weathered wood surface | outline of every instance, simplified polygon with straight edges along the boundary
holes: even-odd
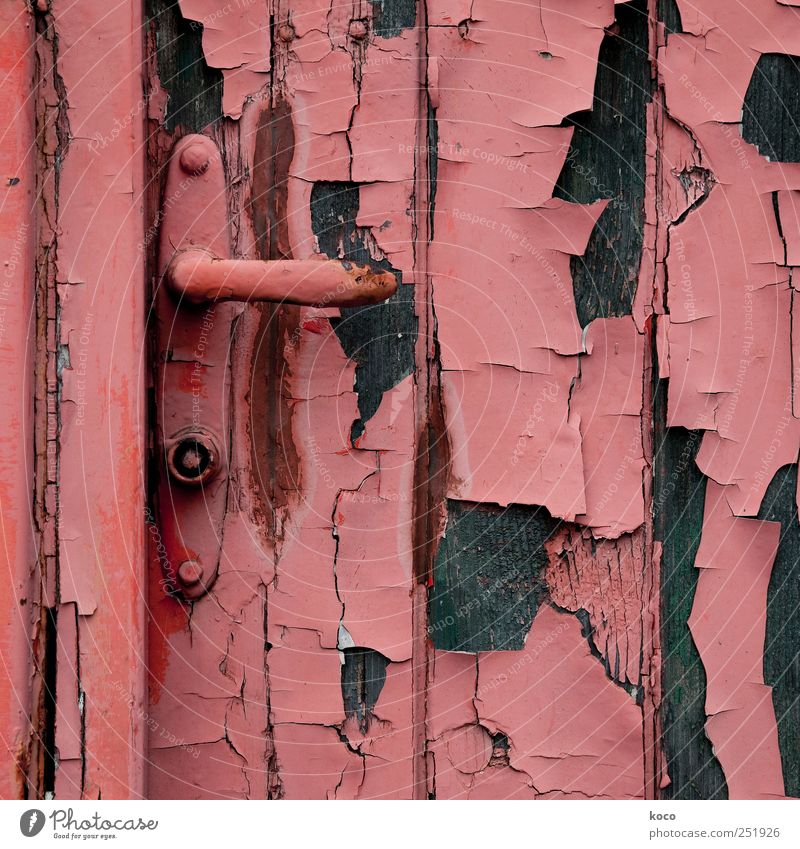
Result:
[[[796,668],[796,645],[770,642],[787,617],[792,591],[776,587],[797,564],[785,473],[780,467],[797,462],[798,432],[792,400],[796,349],[790,323],[795,230],[792,206],[796,191],[796,141],[788,111],[797,95],[796,45],[800,32],[795,11],[770,2],[753,3],[746,17],[708,2],[702,9],[721,25],[708,44],[696,11],[681,2],[662,4],[668,26],[657,36],[659,101],[664,109],[660,140],[662,254],[667,317],[659,319],[659,386],[656,425],[663,454],[656,472],[657,538],[662,540],[665,751],[673,783],[664,792],[675,797],[770,797],[796,793],[796,754],[789,729],[797,695],[787,696]],[[745,67],[725,67],[732,49],[747,52]],[[751,15],[765,38],[757,41],[746,19]]]
[[[9,3],[0,8],[0,29],[5,40],[0,62],[0,107],[4,115],[15,116],[0,133],[0,172],[3,178],[0,190],[0,255],[4,259],[0,284],[0,390],[3,398],[0,429],[0,630],[0,798],[19,798],[29,793],[28,772],[30,768],[32,731],[28,724],[32,706],[30,639],[34,607],[32,565],[36,557],[31,533],[33,480],[33,408],[34,374],[32,310],[35,301],[34,264],[35,216],[35,108],[29,95],[34,66],[34,28],[31,16]]]
[[[232,253],[249,259],[336,256],[395,270],[403,283],[387,303],[350,310],[240,305],[228,357],[213,364],[230,375],[229,499],[217,582],[208,596],[190,606],[163,592],[158,504],[143,514],[149,541],[147,704],[137,681],[141,605],[92,593],[77,547],[88,531],[78,504],[74,431],[60,430],[61,479],[41,483],[59,487],[69,529],[41,571],[42,594],[57,575],[60,595],[44,605],[40,679],[57,687],[36,709],[45,730],[36,792],[200,798],[721,798],[798,794],[797,416],[793,268],[800,264],[797,169],[796,97],[800,32],[796,11],[773,0],[757,0],[747,12],[716,0],[607,2],[474,3],[386,0],[344,8],[303,0],[221,6],[211,0],[147,0],[145,141],[122,114],[121,141],[85,118],[103,160],[122,165],[147,213],[139,254],[153,288],[164,163],[174,140],[189,132],[208,132],[224,152]],[[89,53],[63,65],[51,32],[76,40],[76,16],[57,2],[39,20],[41,43],[58,72],[46,83],[55,117],[48,155],[80,148],[62,107],[84,104],[76,76]],[[65,233],[44,292],[57,289],[62,333],[50,356],[67,392],[82,308],[63,296],[85,286]],[[110,676],[124,684],[101,703],[87,641],[117,639],[96,624],[110,616],[129,636]],[[102,770],[122,741],[107,735],[127,716],[125,775]],[[124,359],[133,364],[140,329],[130,312]],[[143,505],[136,489],[118,533]],[[130,229],[113,243],[131,258]],[[127,92],[136,73],[113,66]],[[138,479],[138,441],[125,473]],[[133,164],[145,142],[148,174]],[[104,225],[132,216],[114,207]]]
[[[27,792],[30,796],[66,798],[141,798],[145,793],[147,707],[145,689],[145,526],[146,406],[145,267],[143,126],[141,17],[138,9],[119,6],[99,14],[96,6],[55,1],[44,4],[14,4],[37,32],[32,95],[36,110],[36,302],[35,485],[34,536],[38,549],[30,601],[34,618],[32,734]]]

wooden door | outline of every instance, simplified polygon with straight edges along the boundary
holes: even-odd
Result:
[[[393,270],[403,282],[391,301],[374,306],[339,309],[250,304],[235,307],[234,333],[201,368],[230,370],[227,510],[214,531],[222,541],[218,577],[208,596],[188,607],[164,593],[158,566],[151,570],[149,795],[278,798],[408,797],[425,794],[424,735],[425,664],[423,556],[414,553],[417,435],[428,404],[424,381],[428,319],[424,256],[417,253],[429,216],[424,164],[427,117],[423,96],[426,65],[413,3],[381,12],[369,4],[331,8],[315,2],[288,2],[269,11],[263,4],[234,4],[211,24],[212,7],[155,3],[152,11],[166,127],[208,132],[223,151],[235,255],[250,258],[300,260],[326,254]],[[170,89],[170,59],[194,50],[193,84]],[[150,139],[153,149],[166,154],[171,138],[161,131]],[[175,47],[160,47],[164,37],[175,39]]]
[[[35,370],[37,456],[57,458],[34,469],[40,556],[31,574],[16,565],[35,612],[37,673],[12,759],[29,794],[90,797],[331,799],[772,798],[798,794],[798,602],[796,329],[792,323],[800,157],[792,116],[800,86],[800,12],[789,3],[758,0],[743,8],[716,0],[532,0],[365,0],[339,5],[310,0],[147,0],[141,17],[53,2],[21,19],[37,62],[37,194],[35,315],[49,355]],[[169,175],[194,133],[219,152],[214,249],[245,260],[340,259],[392,273],[401,283],[382,303],[349,308],[268,302],[176,304],[162,281],[166,220],[196,221],[206,214]],[[217,434],[224,474],[193,494],[164,476],[164,408],[173,403]],[[175,564],[202,549],[208,585],[190,598],[174,591]],[[23,691],[20,655],[9,675]]]

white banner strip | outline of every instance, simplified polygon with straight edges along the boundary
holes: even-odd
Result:
[[[375,847],[442,844],[493,849],[586,845],[596,849],[628,847],[800,847],[800,801],[705,802],[575,801],[526,802],[268,802],[264,801],[0,802],[0,847],[27,847],[92,841],[121,846],[142,846],[181,849],[212,846],[227,849],[259,846],[289,849],[354,844]]]

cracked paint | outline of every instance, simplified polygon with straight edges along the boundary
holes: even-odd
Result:
[[[40,710],[45,728],[36,792],[70,798],[137,798],[144,793],[145,734],[140,718],[145,709],[143,661],[145,623],[140,562],[145,553],[143,475],[144,447],[140,356],[144,342],[144,270],[140,248],[144,238],[141,210],[143,129],[135,105],[141,101],[141,83],[129,69],[142,66],[139,11],[113,10],[98,20],[92,8],[54,1],[36,8],[40,207],[45,213],[38,222],[39,257],[37,263],[44,300],[37,304],[40,322],[46,323],[47,363],[37,380],[37,450],[47,462],[38,473],[45,488],[43,526],[45,558],[40,562],[41,604],[51,634],[43,649],[44,688],[56,687],[55,697],[45,695]],[[116,61],[107,62],[107,44],[116,45]],[[115,476],[125,486],[110,486],[109,468]]]
[[[657,90],[635,93],[643,128],[633,237],[609,279],[622,290],[588,292],[581,259],[614,252],[620,197],[581,193],[580,128],[611,120],[597,106],[598,63],[626,20],[644,39],[643,2],[541,0],[522,6],[502,0],[397,0],[342,6],[299,0],[221,6],[216,0],[179,0],[182,20],[202,46],[203,104],[186,110],[180,81],[159,80],[149,56],[149,100],[138,110],[139,22],[113,13],[98,21],[55,0],[37,19],[43,73],[41,101],[53,127],[40,145],[56,180],[44,193],[49,218],[36,246],[42,263],[49,237],[57,249],[47,272],[54,303],[39,304],[49,363],[37,390],[37,452],[56,446],[58,470],[36,472],[43,503],[40,641],[57,625],[57,694],[52,712],[58,760],[52,783],[57,797],[142,795],[172,798],[652,798],[671,781],[657,740],[660,701],[659,576],[663,541],[653,539],[653,359],[668,387],[664,426],[703,432],[696,462],[707,483],[691,630],[707,674],[706,729],[732,798],[781,797],[785,793],[772,694],[763,672],[768,587],[777,551],[778,524],[757,517],[775,473],[798,458],[796,264],[800,255],[800,166],[769,159],[742,135],[744,104],[763,55],[800,52],[800,21],[788,2],[757,0],[746,11],[714,0],[677,1],[680,19],[665,27],[649,2],[649,55],[629,58]],[[182,530],[144,509],[140,368],[145,262],[161,221],[158,179],[147,190],[138,152],[144,144],[156,175],[177,135],[203,130],[223,149],[230,246],[234,258],[361,258],[401,277],[400,292],[374,312],[275,304],[220,306],[234,331],[200,359],[184,328],[163,327],[158,350],[170,367],[170,394],[192,396],[191,368],[228,370],[222,394],[201,401],[223,424],[227,470],[223,519],[204,515]],[[436,613],[461,615],[451,586],[481,546],[458,548],[458,515],[472,509],[502,550],[499,599],[521,608],[488,635],[478,613],[451,642],[438,640]],[[164,591],[162,537],[189,550],[198,527],[220,551],[218,579],[206,598],[185,602]],[[140,655],[145,626],[135,554],[150,536],[147,697]],[[353,658],[369,656],[381,670],[354,704],[347,690]],[[108,504],[108,470],[86,454],[111,447],[116,476],[131,482]],[[536,515],[525,546],[513,544],[515,525]],[[100,731],[100,716],[127,732],[112,740]],[[120,63],[104,61],[103,43],[119,44]],[[98,663],[93,652],[107,645],[124,647]],[[161,52],[157,15],[148,48]],[[145,202],[151,230],[132,212]]]
[[[640,798],[645,794],[640,710],[623,689],[614,685],[592,657],[576,618],[544,604],[536,615],[523,650],[514,652],[493,652],[471,655],[437,652],[430,700],[428,725],[435,768],[436,798],[604,798]],[[495,753],[492,743],[499,733],[507,740],[507,753]]]
[[[575,167],[570,146],[575,128],[561,125],[568,115],[591,109],[600,45],[615,16],[614,3],[585,3],[567,13],[551,2],[522,8],[477,1],[464,11],[429,2],[430,51],[436,58],[437,187],[430,261],[442,367],[441,386],[450,443],[449,499],[488,504],[545,507],[556,522],[544,542],[544,583],[550,599],[539,605],[520,650],[477,653],[473,658],[436,651],[428,717],[428,735],[434,766],[429,789],[438,798],[644,797],[653,765],[647,750],[657,679],[652,664],[652,637],[657,620],[650,610],[656,591],[646,535],[646,336],[633,316],[598,317],[580,326],[572,276],[573,260],[584,254],[610,199],[581,203],[554,196],[559,175]],[[515,572],[524,575],[533,560],[508,529],[485,537],[501,547]],[[459,699],[464,707],[445,726],[436,723],[436,713]],[[519,533],[530,539],[534,519],[520,517]],[[527,605],[537,583],[528,579],[528,596],[519,596]],[[466,602],[450,616],[463,617]],[[575,697],[584,711],[566,705]]]
[[[704,431],[695,462],[707,479],[702,535],[695,563],[700,574],[689,624],[706,672],[706,731],[724,773],[730,799],[784,795],[772,693],[763,678],[766,591],[777,545],[778,526],[756,518],[770,482],[781,467],[798,462],[800,423],[793,412],[793,383],[796,370],[792,317],[792,270],[796,241],[795,198],[800,172],[797,165],[775,160],[771,144],[761,150],[747,140],[769,131],[750,129],[769,120],[767,112],[754,116],[746,101],[765,54],[799,53],[800,23],[793,9],[770,0],[752,3],[745,12],[710,0],[692,5],[678,1],[682,31],[659,35],[658,71],[665,115],[658,190],[665,201],[658,215],[666,296],[653,302],[659,318],[660,375],[669,377],[666,425]],[[728,594],[733,581],[750,586],[744,602],[733,607]]]
[[[0,139],[0,173],[4,174],[0,194],[0,253],[4,258],[3,277],[0,283],[0,383],[4,400],[0,436],[0,509],[3,518],[0,533],[0,636],[3,658],[0,676],[0,798],[9,799],[34,795],[40,763],[31,743],[40,726],[36,718],[32,728],[29,720],[44,693],[35,692],[29,667],[33,656],[40,663],[47,619],[46,608],[52,601],[44,587],[34,580],[33,565],[36,561],[31,528],[41,536],[42,561],[47,572],[47,557],[53,556],[52,520],[47,521],[43,495],[46,486],[45,459],[39,431],[45,423],[41,414],[41,381],[35,381],[31,318],[38,310],[34,281],[34,268],[39,239],[35,230],[37,150],[34,135],[35,100],[31,96],[35,54],[33,47],[35,32],[33,16],[7,3],[0,11],[0,29],[4,34],[4,47],[0,61],[0,100],[4,114],[14,117]],[[36,452],[35,464],[20,464],[20,457],[32,458]],[[42,318],[37,316],[36,331],[41,332]]]

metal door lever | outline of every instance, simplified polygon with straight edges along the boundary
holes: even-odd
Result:
[[[337,259],[273,260],[231,259],[225,177],[219,150],[209,137],[194,134],[180,140],[173,149],[168,168],[160,221],[159,278],[156,306],[158,323],[157,430],[159,454],[157,494],[162,538],[166,551],[159,554],[168,588],[189,600],[200,598],[211,587],[218,573],[228,489],[226,437],[231,431],[227,401],[230,384],[230,340],[234,320],[240,308],[225,301],[266,301],[328,307],[353,306],[376,303],[389,297],[397,290],[397,281],[391,272]]]
[[[391,296],[397,289],[396,278],[389,272],[340,260],[283,260],[267,261],[222,259],[202,250],[190,249],[176,253],[167,270],[167,279],[173,290],[193,303],[219,300],[284,302],[312,306],[357,306],[379,302]]]

